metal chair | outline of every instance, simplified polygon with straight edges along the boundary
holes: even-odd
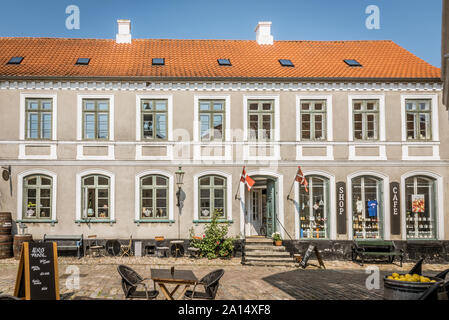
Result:
[[[205,292],[196,292],[196,284],[193,290],[187,290],[185,293],[185,297],[189,299],[207,299],[211,300],[215,299],[216,294],[218,290],[219,285],[219,281],[224,274],[224,269],[219,269],[214,271],[213,271],[208,274],[201,279],[198,284],[204,285]]]
[[[130,236],[130,239],[128,244],[126,245],[121,245],[120,248],[120,257],[126,256],[130,256],[132,253],[132,236]]]
[[[148,278],[143,278],[135,271],[129,267],[124,265],[120,265],[116,268],[122,279],[121,284],[126,298],[149,299],[154,299],[158,296],[159,292],[157,290],[153,290],[149,291],[147,285],[143,282],[150,279]],[[144,287],[144,291],[137,291],[137,287],[140,285]]]

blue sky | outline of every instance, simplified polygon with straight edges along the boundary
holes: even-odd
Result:
[[[117,30],[116,19],[132,19],[132,38],[178,38],[201,39],[255,39],[254,29],[258,21],[268,20],[273,22],[272,30],[275,40],[363,40],[390,39],[433,65],[440,67],[441,61],[441,0],[272,0],[126,0],[22,0],[8,1],[2,0],[0,12],[0,36],[30,36],[84,38],[114,38]],[[68,5],[77,5],[80,10],[80,30],[69,30],[64,26],[67,15],[64,11]],[[377,5],[380,10],[380,30],[370,30],[365,27],[366,14],[364,9],[369,5]]]

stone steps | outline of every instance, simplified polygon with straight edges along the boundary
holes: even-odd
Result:
[[[272,239],[267,238],[263,237],[247,237],[245,240],[245,251],[243,261],[242,259],[242,264],[248,265],[261,266],[287,266],[294,267],[295,265],[294,260],[286,250],[285,246],[274,246]]]

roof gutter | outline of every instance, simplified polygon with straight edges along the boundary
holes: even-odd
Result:
[[[31,80],[38,81],[129,81],[136,81],[149,82],[153,81],[164,82],[191,82],[198,81],[205,82],[212,81],[241,82],[367,82],[371,83],[376,82],[407,82],[420,83],[424,82],[435,83],[442,83],[442,78],[396,78],[349,78],[301,77],[283,78],[259,77],[178,77],[103,77],[99,76],[89,77],[81,77],[41,76],[0,76],[0,80],[5,81],[27,81]]]

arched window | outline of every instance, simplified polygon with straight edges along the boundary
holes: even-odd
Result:
[[[148,175],[140,178],[140,217],[142,220],[163,219],[168,219],[168,207],[169,179],[161,175]]]
[[[199,200],[200,204],[199,213],[199,219],[211,219],[213,211],[217,213],[219,218],[224,219],[227,217],[226,199],[226,178],[220,176],[214,175],[207,175],[199,178]]]
[[[405,180],[406,206],[406,231],[407,239],[436,239],[436,181],[435,179],[423,176],[414,176]]]
[[[52,213],[52,178],[48,176],[44,175],[31,175],[24,178],[23,183],[23,199],[24,203],[23,207],[25,212],[22,213],[22,217],[25,217],[27,219],[51,219]]]
[[[352,179],[352,194],[353,238],[356,239],[381,239],[383,234],[382,225],[383,227],[383,181],[377,177],[369,176],[362,176]]]
[[[299,194],[300,192],[300,238],[329,238],[329,206],[330,208],[329,199],[329,180],[324,177],[314,175],[312,176],[306,176],[308,183],[308,192],[306,192],[304,185],[300,185]]]
[[[98,220],[110,219],[110,178],[106,176],[102,175],[94,174],[82,177],[82,209],[83,219],[100,219]]]

